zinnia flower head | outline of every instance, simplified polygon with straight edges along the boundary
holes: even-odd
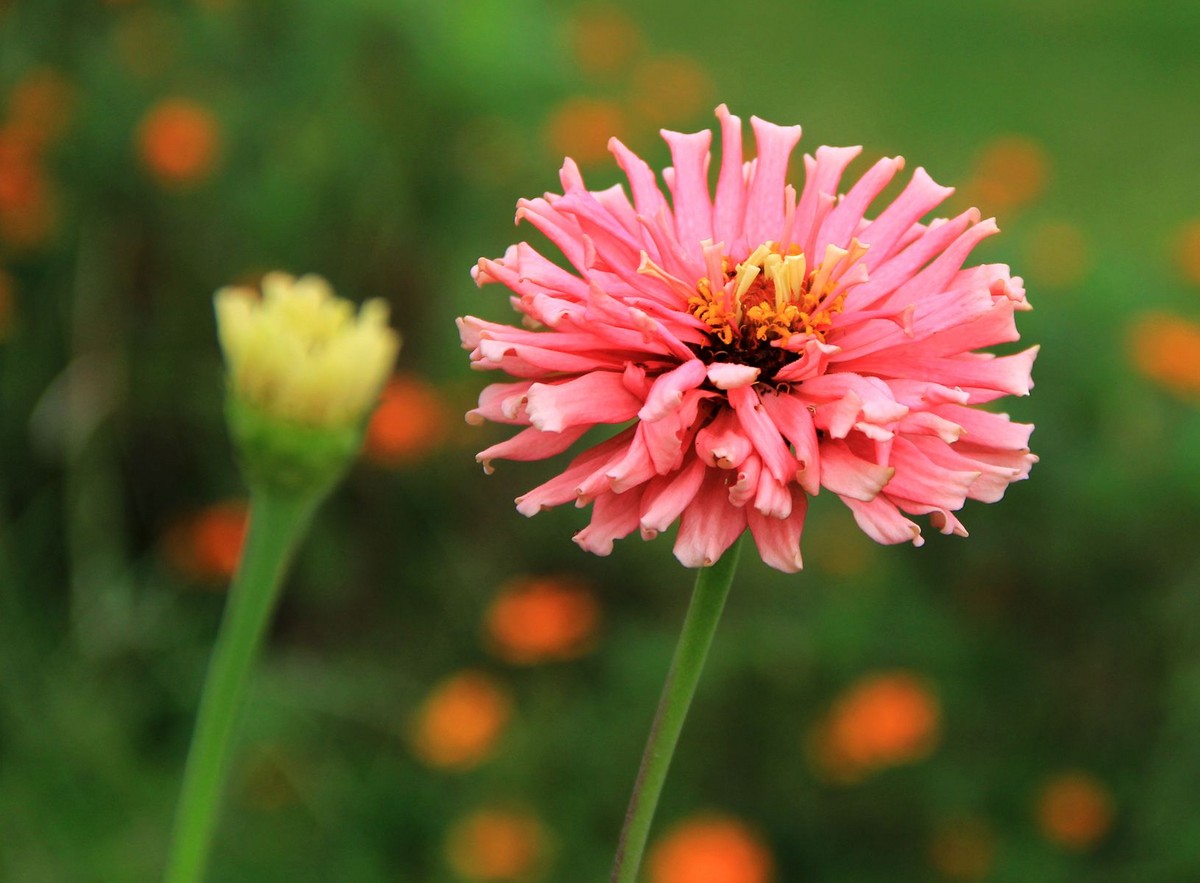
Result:
[[[277,271],[263,277],[261,300],[251,288],[223,287],[214,297],[220,340],[227,361],[231,389],[246,402],[280,419],[315,427],[340,427],[359,423],[373,403],[394,362],[399,344],[398,335],[387,326],[388,306],[380,299],[367,300],[356,315],[353,303],[336,296],[325,279],[311,274],[297,279]]]
[[[396,358],[399,335],[387,326],[388,306],[381,300],[367,300],[356,314],[352,303],[336,296],[325,279],[310,275],[297,279],[282,273],[269,273],[263,278],[261,299],[249,288],[226,287],[215,294],[218,333],[228,369],[227,419],[247,476],[255,484],[293,491],[329,488],[361,447],[364,423]]]
[[[800,538],[809,496],[824,490],[840,497],[869,536],[882,543],[923,542],[913,516],[927,515],[943,533],[967,534],[955,514],[968,498],[993,502],[1037,460],[1026,447],[1032,427],[974,406],[1029,391],[1036,348],[1001,357],[978,349],[1018,340],[1013,314],[1029,308],[1021,281],[1002,263],[963,267],[972,248],[998,228],[972,209],[950,219],[920,220],[951,194],[919,167],[896,199],[869,219],[869,206],[904,165],[902,158],[882,158],[839,197],[839,181],[860,148],[822,148],[804,158],[805,180],[799,194],[787,181],[788,162],[801,131],[752,118],[757,157],[743,163],[741,121],[720,106],[721,162],[714,193],[708,184],[711,133],[664,133],[674,164],[662,172],[666,194],[648,165],[614,138],[609,146],[630,184],[591,192],[569,158],[561,170],[562,193],[518,202],[517,220],[528,220],[561,250],[575,272],[562,269],[524,242],[474,268],[475,281],[507,286],[526,329],[465,317],[458,324],[475,369],[503,371],[517,379],[488,386],[467,419],[523,426],[517,434],[477,455],[487,470],[494,459],[535,460],[562,453],[596,426],[617,428],[574,458],[563,473],[518,498],[518,510],[527,515],[564,503],[593,504],[591,523],[574,537],[582,548],[602,556],[635,529],[647,540],[679,521],[674,553],[685,566],[709,566],[749,527],[764,562],[787,572],[801,567]]]

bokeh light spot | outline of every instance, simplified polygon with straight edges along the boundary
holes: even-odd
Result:
[[[1071,850],[1086,851],[1098,844],[1110,830],[1115,816],[1115,806],[1113,798],[1107,787],[1092,775],[1081,771],[1068,771],[1055,776],[1044,784],[1037,798],[1036,815],[1039,828],[1047,839]]]
[[[461,771],[472,768],[492,756],[497,742],[512,714],[512,702],[507,692],[491,677],[481,672],[466,671],[446,679],[436,686],[419,709],[412,722],[411,741],[414,754],[431,766]]]
[[[530,664],[576,658],[590,650],[600,616],[599,606],[593,594],[581,581],[568,577],[531,577],[514,580],[503,586],[486,614],[485,631],[490,649],[503,660],[516,664]]]
[[[730,818],[714,816],[693,818],[678,824],[653,846],[647,865],[650,883],[768,883],[773,877],[774,861],[770,852],[757,835],[741,822]]]
[[[457,874],[471,881],[529,881],[537,878],[545,862],[547,849],[547,836],[544,828],[537,818],[523,811],[499,808],[480,809],[458,821],[449,832],[445,849],[448,863]]]

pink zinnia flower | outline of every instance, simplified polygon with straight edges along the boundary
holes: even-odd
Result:
[[[743,164],[741,122],[720,106],[722,158],[714,196],[708,184],[711,133],[664,133],[675,167],[663,170],[669,201],[648,165],[614,138],[609,147],[629,180],[632,203],[621,186],[590,192],[569,158],[560,172],[564,193],[518,202],[517,220],[527,219],[561,250],[576,272],[561,269],[524,242],[509,248],[502,259],[480,261],[473,274],[478,283],[499,282],[515,293],[511,303],[525,318],[525,330],[466,316],[458,324],[475,369],[505,371],[517,380],[487,386],[467,420],[523,425],[521,432],[477,455],[489,472],[492,459],[535,460],[562,453],[597,425],[621,428],[579,454],[561,474],[518,498],[517,509],[527,515],[571,501],[593,505],[591,523],[574,537],[579,546],[600,556],[635,529],[647,540],[680,520],[674,553],[686,567],[711,565],[748,526],[765,563],[786,572],[801,568],[800,539],[809,496],[826,489],[844,501],[865,533],[881,543],[922,542],[920,528],[908,516],[927,515],[943,533],[967,534],[955,513],[970,499],[993,502],[1037,460],[1026,447],[1032,427],[972,406],[1029,392],[1036,348],[998,357],[977,349],[1018,340],[1014,311],[1029,309],[1021,282],[1002,263],[962,267],[974,245],[998,229],[973,208],[949,220],[919,221],[951,194],[919,167],[898,197],[872,219],[867,208],[903,166],[902,158],[882,158],[842,195],[836,196],[843,171],[862,149],[822,147],[804,159],[805,181],[800,196],[786,181],[788,159],[802,131],[752,118],[758,156]]]

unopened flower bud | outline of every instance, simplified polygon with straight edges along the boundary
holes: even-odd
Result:
[[[364,422],[394,364],[400,337],[387,325],[388,309],[382,300],[369,300],[356,312],[352,303],[336,296],[325,279],[311,275],[296,279],[280,272],[263,277],[261,298],[250,288],[224,287],[215,296],[218,333],[228,368],[228,419],[251,482],[262,481],[281,488],[297,490],[331,483],[359,449]]]

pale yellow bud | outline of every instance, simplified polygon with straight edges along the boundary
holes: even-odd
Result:
[[[231,395],[263,416],[315,428],[337,429],[357,425],[372,406],[386,377],[390,374],[399,346],[399,335],[388,327],[388,308],[382,300],[368,300],[356,314],[352,303],[336,296],[325,280],[313,274],[296,279],[280,272],[263,277],[261,298],[250,288],[226,287],[216,293],[215,302],[219,337],[226,359]]]

